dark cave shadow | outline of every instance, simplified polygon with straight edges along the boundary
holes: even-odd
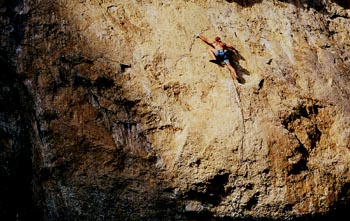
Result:
[[[243,7],[250,7],[254,5],[255,4],[260,3],[263,1],[261,0],[226,0],[227,2],[232,3],[234,2],[238,4]]]
[[[323,0],[274,0],[274,4],[277,1],[295,5],[297,8],[304,9],[308,9],[312,8],[317,11],[321,13],[328,14],[325,4]],[[335,3],[341,7],[345,9],[349,9],[350,7],[350,0],[330,0]]]
[[[350,9],[350,0],[333,0],[336,4],[337,2],[337,4],[345,9]]]
[[[278,1],[287,3],[292,4],[299,8],[305,8],[304,5],[305,3],[307,6],[307,8],[312,8],[316,10],[317,11],[321,12],[325,11],[325,6],[322,0],[273,0],[274,4]],[[260,3],[263,1],[261,0],[226,0],[226,2],[232,3],[234,2],[238,4],[243,7],[250,7],[254,5],[255,4]],[[346,9],[350,9],[350,0],[333,0],[331,1]]]
[[[182,218],[183,214],[174,208],[178,208],[173,194],[174,190],[171,183],[159,179],[160,170],[156,163],[157,157],[141,131],[134,132],[136,125],[134,121],[135,116],[131,110],[135,104],[120,92],[133,89],[115,83],[114,79],[107,74],[115,70],[120,74],[132,66],[118,61],[109,61],[106,66],[99,58],[105,58],[99,50],[81,38],[76,37],[75,23],[80,21],[70,20],[66,29],[58,34],[54,32],[62,29],[60,21],[64,18],[61,14],[41,26],[31,26],[29,21],[34,15],[18,15],[14,8],[22,8],[22,0],[10,1],[0,1],[1,19],[10,22],[6,25],[0,20],[1,27],[12,28],[8,44],[0,49],[0,179],[0,220],[101,220],[101,214],[111,220],[169,220],[173,217]],[[57,108],[43,107],[40,115],[35,111],[36,105],[34,94],[39,93],[48,98],[58,95],[58,90],[66,90],[81,91],[81,96],[70,96],[59,105],[71,104],[78,100],[79,105],[87,105],[93,108],[96,118],[90,118],[101,131],[105,131],[112,139],[119,130],[121,136],[127,134],[113,149],[103,148],[94,152],[91,140],[101,139],[101,147],[111,145],[103,142],[106,138],[90,136],[83,132],[76,135],[71,145],[67,145],[60,148],[62,144],[56,145],[66,134],[56,128],[52,128],[50,122],[54,120],[65,125],[64,119],[73,110],[75,104],[68,107],[66,113]],[[30,41],[34,46],[28,45],[30,58],[23,58],[24,68],[28,73],[17,72],[18,68],[9,61],[15,55],[9,50],[18,47],[26,36],[36,32],[42,32],[52,44],[53,51],[49,58],[55,62],[46,64],[48,68],[41,71],[34,63],[39,60],[47,61],[40,52],[45,47],[38,43],[41,39]],[[33,90],[23,82],[32,78],[30,71],[35,72],[35,78],[42,76],[56,76],[48,86],[38,85],[38,80],[33,80]],[[48,11],[52,12],[64,10],[57,4],[43,4],[35,14],[37,19],[41,19]],[[118,107],[116,113],[109,111],[99,104],[99,97],[109,101],[109,96],[103,97],[104,93],[117,94],[111,102]],[[144,155],[131,154],[124,148],[132,135],[131,140],[147,150]],[[43,162],[46,157],[41,155],[41,146],[50,144],[50,166]],[[95,158],[94,164],[81,173],[80,166],[91,156]],[[69,193],[74,194],[74,200],[68,202],[65,194],[61,194],[61,185],[69,187]],[[141,171],[139,176],[131,177],[129,169],[137,168]],[[86,45],[86,50],[76,50],[69,45]],[[111,156],[110,161],[98,160],[99,154]],[[96,79],[89,78],[89,73],[94,72],[96,67],[99,71]],[[107,173],[98,173],[99,166],[112,169]],[[94,174],[95,179],[86,179],[86,174]],[[149,180],[155,180],[156,185],[147,185]],[[43,124],[50,124],[45,130],[41,129]],[[116,124],[117,132],[109,132]],[[110,126],[103,118],[115,123]],[[93,65],[101,61],[101,67]],[[121,120],[123,116],[127,116],[127,121]],[[86,73],[80,69],[86,67]],[[69,174],[80,174],[73,177]],[[30,28],[26,35],[26,27]],[[50,204],[59,206],[53,208]],[[81,211],[80,207],[88,209]],[[166,191],[160,187],[167,187]],[[4,48],[10,48],[6,52]],[[77,127],[83,127],[82,123]],[[135,206],[138,202],[141,206]]]

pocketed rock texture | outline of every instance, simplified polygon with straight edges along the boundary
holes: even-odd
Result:
[[[1,0],[1,45],[0,148],[1,180],[0,191],[7,194],[0,199],[0,214],[11,220],[98,220],[336,220],[350,208],[350,1],[320,0],[226,0],[177,0],[171,1],[131,0],[127,1],[67,0]],[[244,80],[242,84],[232,79],[228,69],[208,62],[208,45],[193,37],[198,32],[211,39],[218,34],[224,42],[236,46],[233,65]]]

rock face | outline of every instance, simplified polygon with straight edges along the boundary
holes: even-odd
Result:
[[[51,1],[35,0],[10,1],[1,0],[1,53],[0,140],[1,178],[6,180],[0,187],[0,191],[7,194],[0,202],[0,213],[9,220],[27,220],[34,217],[38,220],[266,220],[308,220],[335,219],[350,207],[350,9],[349,1],[314,0],[196,1],[165,1],[132,0],[128,1],[62,0]],[[193,37],[198,32],[211,39],[218,34],[224,42],[236,46],[233,65],[244,81],[241,85],[232,79],[227,68],[208,62],[207,45]],[[24,198],[19,205],[12,197]]]

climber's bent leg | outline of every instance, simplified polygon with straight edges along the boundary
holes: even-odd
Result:
[[[232,78],[237,79],[238,79],[238,76],[235,69],[233,67],[230,62],[225,62],[230,71]]]
[[[213,49],[209,49],[208,51],[212,59],[213,60],[217,60],[216,56],[215,55],[215,50]]]

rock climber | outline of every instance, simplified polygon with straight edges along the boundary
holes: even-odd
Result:
[[[230,71],[231,75],[233,79],[237,79],[240,83],[242,82],[240,78],[237,74],[233,66],[231,65],[229,57],[229,53],[228,49],[236,49],[231,45],[227,45],[226,43],[222,42],[220,37],[216,36],[213,42],[210,42],[207,38],[200,34],[196,34],[195,37],[200,39],[207,44],[213,48],[209,49],[209,54],[213,58],[209,61],[217,64],[221,64],[223,62],[225,63]]]

